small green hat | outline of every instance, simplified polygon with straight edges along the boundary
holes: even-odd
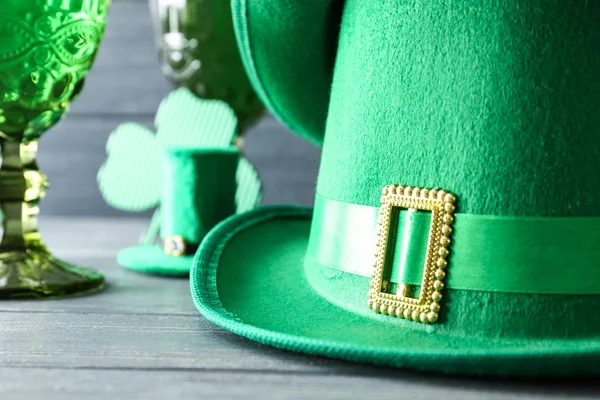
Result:
[[[600,112],[600,2],[437,0],[424,1],[382,0],[311,1],[281,0],[234,0],[234,18],[244,62],[258,94],[275,115],[294,130],[323,146],[314,210],[286,207],[264,208],[227,219],[208,234],[197,252],[191,274],[191,288],[196,305],[205,317],[231,332],[283,349],[372,364],[453,373],[504,375],[588,375],[600,373]]]
[[[160,232],[161,244],[147,244],[126,248],[120,251],[117,258],[118,263],[128,268],[145,272],[169,275],[188,275],[193,256],[204,236],[219,222],[236,213],[237,174],[240,157],[238,149],[234,147],[213,149],[167,148],[164,153],[162,192],[160,215]]]

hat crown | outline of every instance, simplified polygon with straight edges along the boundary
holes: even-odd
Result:
[[[440,187],[455,193],[460,200],[460,212],[477,214],[549,216],[590,216],[599,214],[600,174],[591,173],[600,165],[600,90],[600,25],[600,4],[585,2],[575,3],[545,0],[489,2],[478,0],[411,2],[400,1],[368,2],[348,0],[344,9],[333,79],[321,168],[317,190],[323,197],[357,204],[378,205],[382,186],[392,183],[432,188]]]
[[[190,243],[198,244],[210,229],[218,223],[236,212],[235,196],[237,187],[236,180],[236,174],[240,157],[239,151],[234,147],[217,149],[167,148],[164,153],[163,180],[163,192],[161,206],[161,214],[162,218],[161,233],[162,239],[174,236],[180,236]]]

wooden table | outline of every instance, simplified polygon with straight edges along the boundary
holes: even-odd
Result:
[[[24,301],[0,302],[0,399],[62,399],[67,398],[180,399],[237,398],[260,399],[280,398],[299,399],[446,399],[579,398],[590,398],[600,393],[600,387],[592,382],[492,380],[479,378],[453,377],[376,368],[280,351],[236,336],[215,326],[203,318],[193,306],[187,280],[144,275],[123,269],[115,263],[117,249],[135,242],[144,225],[143,220],[80,218],[43,218],[42,231],[55,254],[77,264],[96,268],[104,272],[108,283],[103,292],[85,297],[48,301]]]

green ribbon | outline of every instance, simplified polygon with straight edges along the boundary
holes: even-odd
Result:
[[[463,214],[457,213],[453,227],[451,254],[447,271],[446,287],[454,289],[484,291],[547,294],[600,294],[600,217],[534,217]],[[309,246],[307,256],[312,262],[356,275],[371,276],[373,267],[378,208],[336,201],[317,195],[315,205]],[[391,228],[388,248],[390,267],[386,266],[391,282],[415,285],[421,285],[431,214],[421,211],[401,210],[395,224]]]

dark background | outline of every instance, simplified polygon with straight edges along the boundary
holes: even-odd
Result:
[[[151,127],[157,107],[163,97],[173,88],[160,71],[148,6],[146,0],[113,0],[106,34],[94,66],[88,77],[82,94],[73,104],[66,118],[45,134],[40,141],[39,161],[40,167],[50,180],[50,188],[41,205],[42,215],[79,216],[108,216],[139,217],[139,214],[121,212],[106,205],[99,192],[96,182],[96,174],[105,158],[105,144],[109,135],[121,122],[134,121]],[[264,204],[293,204],[308,205],[312,204],[320,154],[320,150],[309,142],[295,135],[271,116],[267,115],[248,131],[246,139],[246,155],[258,169],[264,184]]]

